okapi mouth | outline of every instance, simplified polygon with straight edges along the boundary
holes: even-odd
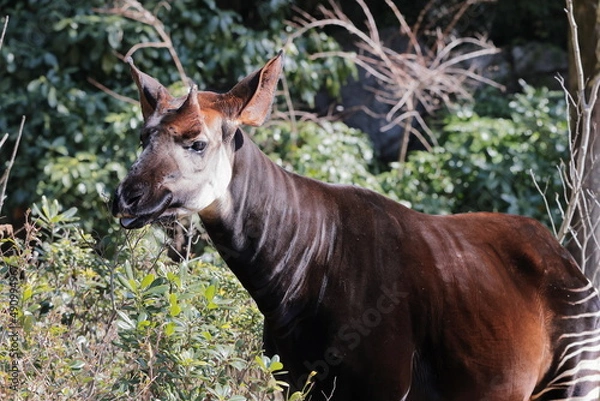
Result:
[[[126,229],[137,229],[141,228],[146,225],[157,222],[163,222],[170,221],[176,219],[175,214],[166,214],[156,217],[147,216],[125,217],[121,217],[119,221],[122,227]]]
[[[121,195],[116,197],[113,204],[113,215],[119,218],[121,226],[127,229],[138,229],[159,220],[168,219],[173,217],[175,213],[170,213],[169,209],[177,208],[177,204],[173,202],[173,194],[168,192],[160,199],[158,203],[147,207],[142,207],[138,204],[131,206],[123,206],[127,202]]]

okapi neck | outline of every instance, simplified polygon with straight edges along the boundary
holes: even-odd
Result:
[[[318,281],[327,284],[327,267],[336,245],[337,214],[321,189],[322,183],[290,173],[274,163],[242,132],[238,131],[239,138],[234,139],[236,146],[227,207],[219,208],[220,214],[208,217],[201,214],[205,227],[215,246],[227,264],[255,300],[259,308],[271,325],[282,329],[299,316],[289,311],[316,310],[326,287],[309,293],[314,286],[307,283]],[[312,303],[316,308],[305,308]]]

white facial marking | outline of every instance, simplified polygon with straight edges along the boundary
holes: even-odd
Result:
[[[224,146],[220,146],[215,158],[203,173],[207,175],[208,180],[203,185],[194,201],[191,205],[195,212],[200,212],[215,201],[220,199],[225,196],[232,177],[232,166]]]
[[[185,203],[175,210],[172,209],[168,212],[180,215],[188,215],[200,212],[218,200],[226,202],[229,185],[232,177],[232,165],[227,153],[225,146],[219,146],[218,150],[214,154],[206,167],[200,171],[186,171],[183,178],[173,185],[175,188],[169,188],[175,193],[181,193],[186,194],[181,198]]]

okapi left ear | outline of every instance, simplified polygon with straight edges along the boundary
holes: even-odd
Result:
[[[131,57],[127,57],[127,61],[131,68],[132,76],[138,88],[143,117],[145,121],[149,116],[153,114],[158,107],[169,102],[172,98],[165,87],[157,81],[157,80],[142,72],[135,66]]]
[[[283,67],[283,53],[281,50],[278,55],[272,59],[261,69],[251,74],[238,83],[226,94],[233,97],[232,101],[236,103],[233,105],[234,113],[238,114],[231,116],[237,123],[254,126],[258,126],[262,125],[269,115],[275,92]]]

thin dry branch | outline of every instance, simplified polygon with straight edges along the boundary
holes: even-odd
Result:
[[[379,87],[373,89],[379,101],[391,106],[385,117],[389,122],[382,130],[386,130],[395,125],[402,125],[407,133],[400,148],[399,160],[403,161],[406,155],[408,136],[417,132],[413,125],[414,120],[426,135],[415,135],[427,147],[434,139],[433,134],[417,111],[418,106],[424,108],[427,113],[433,113],[443,105],[449,106],[456,97],[470,98],[469,84],[480,83],[502,87],[490,79],[481,75],[471,63],[474,59],[497,53],[497,49],[483,37],[454,38],[437,31],[433,43],[420,43],[419,38],[425,34],[409,27],[404,17],[392,0],[386,0],[387,5],[395,16],[400,28],[400,35],[406,37],[408,44],[407,50],[403,52],[390,48],[380,37],[380,33],[372,14],[364,0],[356,0],[365,17],[365,30],[358,28],[335,1],[330,0],[328,8],[320,7],[321,18],[317,18],[306,13],[300,13],[292,23],[296,30],[289,38],[290,42],[312,29],[333,26],[341,27],[355,39],[358,53],[342,52],[315,53],[314,57],[325,57],[336,56],[351,60],[376,79]],[[480,2],[486,2],[491,0],[468,0],[461,4],[460,15],[464,14],[469,7]],[[452,25],[458,20],[453,18]]]
[[[558,232],[557,237],[562,243],[568,234],[572,233],[572,226],[577,212],[582,212],[586,205],[585,199],[583,199],[583,187],[587,173],[586,166],[588,166],[588,150],[590,146],[592,115],[593,109],[597,99],[600,86],[600,76],[594,77],[592,87],[588,98],[586,91],[585,78],[579,41],[578,28],[575,20],[572,0],[566,0],[566,10],[571,36],[572,46],[576,72],[577,88],[576,100],[571,100],[577,109],[577,121],[574,130],[569,123],[570,135],[571,157],[569,169],[569,184],[571,188],[564,219]],[[574,143],[579,143],[578,149],[573,148]]]
[[[136,105],[140,102],[132,98],[118,94],[118,93],[110,89],[104,85],[94,79],[88,76],[87,81],[90,83],[94,86],[110,95],[111,96],[121,101]]]
[[[8,133],[5,133],[3,137],[2,138],[1,140],[0,138],[0,149],[2,148],[7,139],[8,139],[9,135]]]
[[[3,45],[6,32],[9,20],[9,15],[5,16],[5,19],[3,27],[2,32],[0,35],[0,49],[1,49]]]
[[[23,115],[21,122],[18,132],[16,141],[13,147],[12,153],[5,171],[0,179],[0,213],[1,213],[4,202],[6,195],[6,191],[9,177],[16,158],[17,153],[22,136],[26,119]]]
[[[95,12],[114,15],[118,15],[150,26],[155,30],[162,41],[136,44],[127,52],[123,58],[126,59],[134,54],[133,53],[141,48],[149,47],[162,48],[167,48],[176,66],[182,81],[185,85],[189,84],[187,76],[170,37],[161,20],[153,13],[148,10],[137,0],[121,0],[120,5],[110,8],[98,8],[94,9]],[[162,1],[159,5],[169,7],[168,3]]]

